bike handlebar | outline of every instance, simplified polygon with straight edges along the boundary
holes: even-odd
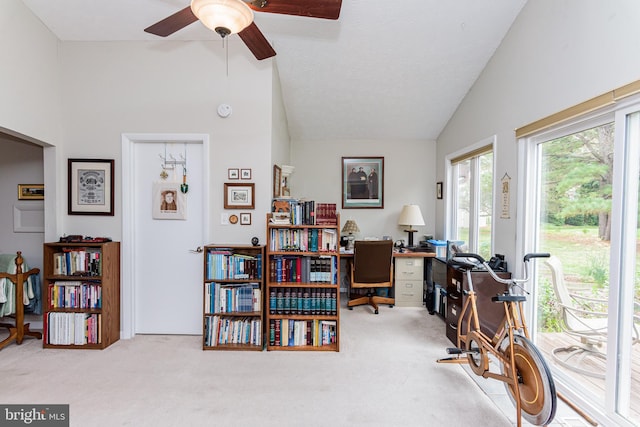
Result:
[[[530,253],[524,256],[524,262],[528,262],[530,258],[548,258],[550,257],[550,253]]]
[[[546,258],[550,257],[550,253],[530,253],[525,255],[523,259],[525,267],[525,277],[521,279],[509,278],[511,279],[503,279],[497,276],[494,271],[484,258],[478,254],[472,253],[458,253],[453,257],[460,258],[475,259],[489,272],[493,279],[501,283],[510,284],[525,284],[528,280],[528,276],[527,265],[530,259],[535,258]],[[452,258],[450,262],[468,270],[478,267],[478,266],[464,261],[456,260]]]

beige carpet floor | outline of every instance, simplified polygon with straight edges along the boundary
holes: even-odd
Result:
[[[129,340],[121,340],[103,351],[43,349],[41,341],[27,338],[22,345],[12,344],[0,351],[0,402],[4,404],[70,404],[70,425],[79,427],[100,426],[293,426],[514,426],[513,414],[505,412],[476,383],[461,366],[436,364],[436,359],[445,355],[445,348],[451,346],[444,334],[444,321],[421,308],[380,307],[380,315],[374,315],[369,307],[357,307],[353,310],[341,309],[340,352],[252,352],[202,351],[200,336],[139,335]]]

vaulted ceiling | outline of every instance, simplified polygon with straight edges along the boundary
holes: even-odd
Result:
[[[277,61],[290,134],[294,141],[333,140],[435,140],[438,136],[499,45],[527,0],[343,0],[341,14],[337,21],[263,13],[255,13],[255,22],[276,50],[278,56],[264,61]],[[143,29],[188,5],[190,0],[22,0],[61,41],[160,40],[155,36],[145,33]],[[170,36],[166,40],[218,40],[219,36],[197,22]],[[235,48],[246,48],[239,43],[229,44]]]

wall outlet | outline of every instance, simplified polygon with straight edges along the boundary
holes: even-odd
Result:
[[[231,216],[227,213],[222,213],[221,216],[221,225],[228,225],[230,224],[229,220],[229,216]]]

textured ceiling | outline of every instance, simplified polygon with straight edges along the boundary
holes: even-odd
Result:
[[[262,13],[255,13],[255,21],[277,52],[275,59],[279,71],[290,134],[295,141],[336,140],[435,140],[498,46],[527,0],[343,0],[340,18],[336,21]],[[59,39],[80,41],[129,40],[159,40],[154,36],[144,33],[142,29],[189,5],[189,0],[22,0]],[[217,40],[218,36],[197,22],[171,36],[167,40]]]

